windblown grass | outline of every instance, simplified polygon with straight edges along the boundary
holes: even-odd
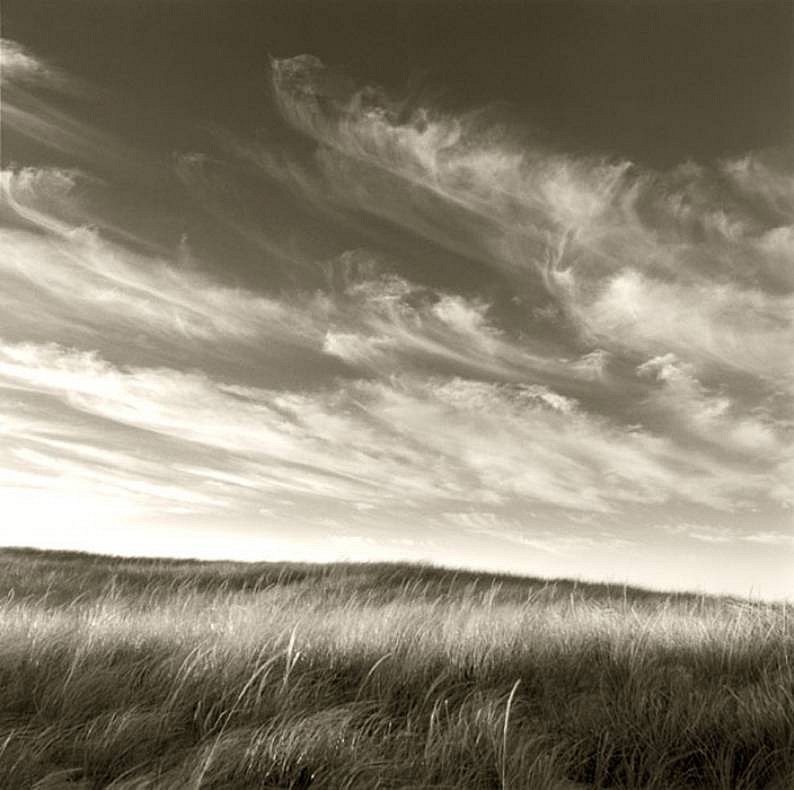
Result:
[[[132,560],[72,554],[0,550],[0,788],[362,788],[614,788],[751,790],[794,787],[794,678],[791,665],[794,631],[783,606],[686,595],[661,595],[639,590],[459,573],[423,567],[376,565],[309,566]]]

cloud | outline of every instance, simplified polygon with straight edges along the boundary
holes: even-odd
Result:
[[[794,549],[794,534],[768,531],[752,533],[744,536],[743,539],[748,542],[776,547]]]
[[[575,312],[583,330],[601,344],[646,354],[662,348],[674,352],[707,367],[722,367],[781,382],[790,388],[794,382],[788,355],[783,351],[794,343],[794,296],[769,296],[758,289],[741,289],[732,284],[710,282],[667,282],[628,268],[605,280],[592,300],[581,294],[582,283],[571,280],[567,302]]]
[[[79,82],[62,70],[50,64],[36,56],[29,50],[19,43],[3,37],[0,41],[0,79],[5,87],[18,84],[30,86],[38,86],[68,92],[76,92]]]
[[[747,531],[724,525],[686,523],[660,525],[660,528],[671,534],[684,536],[691,540],[709,544],[737,544],[746,543],[783,548],[794,548],[794,533],[769,530],[761,531]]]
[[[23,519],[52,519],[61,508],[73,525],[139,524],[178,519],[252,533],[267,526],[296,535],[305,529],[364,555],[405,546],[442,552],[433,535],[477,545],[491,537],[562,559],[627,545],[649,525],[680,513],[668,533],[704,544],[787,546],[776,528],[782,507],[794,505],[792,324],[794,291],[791,166],[785,157],[764,153],[707,165],[687,163],[662,174],[627,162],[548,151],[480,111],[457,115],[395,101],[374,87],[361,88],[308,56],[273,62],[273,98],[297,135],[269,129],[254,143],[215,129],[206,153],[167,152],[158,163],[86,118],[77,101],[58,105],[70,79],[22,48],[4,49],[4,78],[12,82],[7,126],[44,146],[63,167],[14,167],[2,172],[0,212],[0,491]],[[173,181],[179,188],[161,201],[147,201],[150,189]]]
[[[95,118],[108,96],[100,87],[80,79],[42,58],[17,42],[0,38],[0,78],[3,90],[3,124],[5,128],[48,150],[47,161],[51,161],[53,152],[57,159],[74,161],[107,175],[122,176],[129,184],[145,182],[157,184],[162,174],[149,155],[135,145],[130,144],[117,134],[101,128],[95,120],[85,121],[80,118],[81,111]],[[11,145],[5,144],[4,161],[17,164]]]
[[[648,403],[672,417],[671,428],[676,422],[679,430],[730,450],[779,462],[790,451],[792,427],[773,420],[759,408],[754,409],[755,413],[744,411],[731,398],[720,392],[705,387],[695,376],[694,366],[680,361],[674,353],[647,360],[636,369],[640,377],[654,379],[660,386],[647,396]]]
[[[526,521],[503,517],[491,511],[468,510],[445,512],[441,514],[441,519],[450,525],[469,534],[528,548],[552,555],[574,555],[601,547],[626,547],[632,545],[632,541],[617,538],[602,531],[592,530],[590,534],[565,532],[558,527],[553,529],[536,527]]]
[[[577,328],[582,341],[616,353],[658,354],[673,351],[700,365],[720,367],[793,384],[787,350],[794,340],[790,222],[794,180],[783,159],[775,163],[753,155],[712,168],[687,164],[662,175],[628,163],[574,157],[523,145],[506,132],[486,127],[476,115],[457,117],[399,105],[374,88],[357,89],[327,71],[316,58],[302,56],[273,63],[275,97],[286,119],[319,143],[314,162],[283,167],[264,156],[263,167],[270,175],[288,180],[313,199],[385,218],[417,236],[429,238],[455,252],[489,265],[531,289],[544,289]],[[760,195],[768,210],[756,210]]]
[[[721,525],[686,523],[670,524],[660,526],[667,532],[676,535],[682,535],[692,540],[709,544],[731,544],[742,537],[734,528]]]
[[[724,163],[722,169],[740,192],[752,197],[754,205],[758,205],[758,200],[762,201],[762,205],[781,223],[789,223],[794,212],[794,175],[792,171],[790,159],[773,153],[767,153],[763,155],[750,154]]]
[[[472,298],[418,285],[393,274],[378,274],[378,260],[369,255],[370,266],[361,277],[348,276],[345,286],[329,301],[328,324],[323,343],[325,353],[338,357],[362,371],[386,375],[391,371],[417,368],[436,373],[443,372],[510,380],[532,380],[540,376],[573,380],[584,376],[573,360],[553,356],[548,344],[538,339],[512,337],[492,321],[490,304],[477,297]]]
[[[553,355],[555,349],[540,339],[512,336],[495,325],[487,301],[420,285],[388,272],[375,254],[366,250],[349,251],[323,266],[328,287],[322,291],[297,290],[277,296],[225,285],[216,277],[172,257],[151,255],[109,240],[101,228],[102,221],[81,196],[92,182],[77,171],[26,168],[1,173],[6,215],[20,226],[0,229],[0,268],[8,282],[0,301],[5,310],[0,325],[18,336],[58,340],[118,352],[119,347],[133,347],[151,358],[171,363],[176,356],[196,363],[215,357],[238,358],[244,365],[280,363],[286,354],[300,355],[309,369],[323,357],[342,362],[358,375],[387,375],[392,371],[413,369],[518,381],[546,377],[558,382],[588,380],[594,371],[592,364]]]
[[[249,463],[260,487],[368,504],[518,501],[532,501],[575,510],[609,512],[622,503],[659,503],[675,497],[717,508],[741,508],[745,497],[766,495],[772,482],[764,476],[715,462],[711,457],[681,450],[664,438],[620,427],[582,411],[575,404],[544,387],[408,377],[386,381],[352,381],[329,390],[298,393],[228,385],[197,373],[184,373],[168,369],[116,368],[97,356],[52,345],[4,344],[0,350],[0,382],[21,394],[50,396],[76,412],[187,444],[222,451]]]
[[[319,332],[286,305],[260,294],[220,284],[215,278],[170,259],[154,257],[112,242],[90,226],[73,224],[59,216],[80,215],[81,207],[74,194],[84,178],[71,171],[24,169],[2,173],[3,192],[10,215],[28,226],[0,229],[0,267],[6,280],[2,301],[5,317],[2,323],[13,331],[92,343],[100,337],[122,347],[131,341],[144,348],[162,349],[163,344],[185,350],[184,344],[206,348],[207,342],[258,343],[266,336],[288,345],[307,346],[320,344]]]

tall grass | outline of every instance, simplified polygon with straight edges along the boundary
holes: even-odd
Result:
[[[688,595],[662,595],[634,589],[456,573],[423,567],[376,565],[311,566],[150,561],[7,550],[0,552],[0,787],[5,788],[404,788],[614,788],[753,790],[794,788],[794,680],[791,663],[794,632],[784,606]]]

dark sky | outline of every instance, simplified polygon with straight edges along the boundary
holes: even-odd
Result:
[[[794,477],[794,177],[791,3],[763,2],[334,2],[207,0],[4,0],[2,23],[2,201],[0,207],[0,502],[7,542],[126,553],[325,560],[400,558],[541,574],[624,580],[656,586],[792,597]]]
[[[601,151],[663,168],[689,158],[719,157],[785,143],[792,133],[794,90],[794,12],[790,2],[680,2],[565,0],[550,2],[472,2],[468,0],[369,0],[365,2],[159,0],[49,0],[7,0],[4,6],[4,35],[45,53],[74,74],[94,78],[98,73],[117,98],[96,111],[110,123],[125,124],[138,120],[142,142],[168,146],[174,118],[215,121],[220,117],[237,130],[249,130],[261,122],[268,109],[263,99],[268,58],[310,53],[327,63],[407,96],[426,95],[436,103],[459,110],[494,105],[494,113],[520,118],[536,135],[561,143],[567,150]]]

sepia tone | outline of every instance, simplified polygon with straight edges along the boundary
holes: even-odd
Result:
[[[794,594],[794,5],[781,2],[314,0],[3,0],[0,87],[0,788],[601,788],[785,790],[794,786],[794,688],[788,606]]]

